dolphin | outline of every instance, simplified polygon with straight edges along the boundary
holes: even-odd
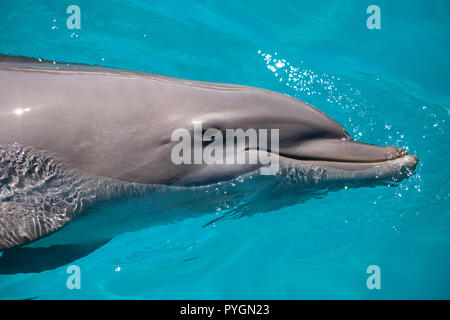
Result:
[[[378,146],[354,141],[340,124],[309,104],[283,94],[264,89],[240,85],[194,81],[153,74],[77,64],[52,62],[23,57],[0,56],[0,251],[30,243],[57,231],[83,212],[104,201],[142,196],[155,191],[162,185],[184,188],[212,185],[250,174],[258,174],[265,164],[177,164],[172,161],[171,153],[177,142],[171,138],[173,131],[181,127],[192,131],[193,123],[201,121],[204,130],[212,128],[222,131],[229,129],[279,129],[279,144],[276,150],[243,147],[243,152],[273,154],[279,161],[279,175],[287,173],[300,181],[299,185],[328,185],[334,183],[365,185],[378,182],[400,180],[413,174],[418,162],[418,158],[395,146]]]

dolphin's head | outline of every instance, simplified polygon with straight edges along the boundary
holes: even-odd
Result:
[[[228,107],[223,106],[219,110],[192,115],[188,122],[201,124],[202,140],[202,149],[211,151],[218,139],[222,139],[223,156],[218,163],[205,163],[193,165],[175,184],[188,185],[202,185],[226,180],[264,168],[277,166],[274,174],[291,176],[305,184],[325,184],[333,182],[358,185],[400,180],[413,174],[418,162],[417,157],[409,154],[403,149],[393,146],[378,146],[364,143],[353,140],[341,125],[317,109],[294,98],[268,91],[244,92],[234,100],[228,99]],[[234,164],[227,163],[227,145],[234,145],[235,159]],[[238,142],[236,135],[228,135],[227,130],[244,133],[244,144]],[[240,153],[245,155],[245,163],[236,163]],[[251,143],[252,133],[256,133],[258,143]],[[252,155],[257,158],[259,163],[250,163],[249,159]],[[195,135],[194,125],[186,124]],[[266,175],[272,171],[266,169]],[[266,136],[259,134],[266,131]],[[265,163],[258,160],[266,159]],[[271,134],[278,133],[276,137]]]

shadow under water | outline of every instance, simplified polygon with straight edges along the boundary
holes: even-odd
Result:
[[[108,242],[109,240],[103,242],[92,244],[55,245],[48,247],[38,247],[34,248],[28,247],[19,247],[6,250],[0,258],[0,274],[34,273],[42,272],[47,270],[51,270],[61,266],[65,265],[88,255]]]
[[[204,227],[225,219],[238,219],[245,216],[272,211],[308,201],[313,198],[322,198],[329,192],[346,188],[367,187],[392,184],[394,182],[380,181],[362,181],[358,184],[340,183],[325,184],[321,183],[307,184],[294,178],[282,175],[272,176],[264,176],[257,174],[248,174],[230,181],[199,187],[175,187],[161,186],[154,189],[146,195],[138,197],[105,201],[88,210],[59,230],[43,238],[22,247],[5,250],[0,260],[0,274],[40,272],[53,269],[65,265],[88,255],[119,234],[136,231],[157,225],[173,223],[183,219],[209,214],[213,217]]]

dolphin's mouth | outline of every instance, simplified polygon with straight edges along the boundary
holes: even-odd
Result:
[[[301,163],[325,167],[332,167],[337,169],[348,170],[355,170],[355,171],[373,167],[379,167],[391,165],[396,164],[400,164],[406,166],[414,171],[419,161],[416,155],[406,154],[397,158],[388,160],[373,162],[364,162],[333,160],[309,159],[297,158],[284,155],[280,154],[281,163],[284,160]]]
[[[308,172],[320,172],[321,175],[320,180],[352,181],[359,180],[398,180],[408,177],[412,175],[418,163],[418,157],[409,154],[405,149],[392,146],[377,146],[359,142],[348,139],[324,139],[304,142],[300,144],[281,148],[279,153],[281,169],[299,172],[307,176]]]
[[[355,163],[377,163],[397,159],[402,157],[408,155],[407,151],[401,148],[390,146],[378,146],[342,138],[344,139],[319,139],[306,141],[299,144],[294,144],[290,146],[280,148],[279,155],[284,157],[306,161],[325,161],[332,162]]]

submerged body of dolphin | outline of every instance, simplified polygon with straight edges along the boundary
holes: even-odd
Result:
[[[237,85],[199,82],[143,73],[77,65],[42,63],[25,58],[0,56],[0,250],[22,245],[40,238],[60,228],[88,207],[99,201],[145,194],[157,185],[188,186],[210,184],[228,180],[259,170],[262,164],[215,164],[175,165],[171,159],[171,152],[176,142],[171,140],[171,135],[176,128],[191,129],[193,121],[201,121],[204,129],[279,129],[279,159],[281,171],[295,170],[304,184],[388,180],[409,176],[417,164],[417,158],[396,147],[381,147],[353,141],[338,123],[310,105],[288,96],[267,90]],[[246,150],[246,152],[264,152],[260,150]]]

